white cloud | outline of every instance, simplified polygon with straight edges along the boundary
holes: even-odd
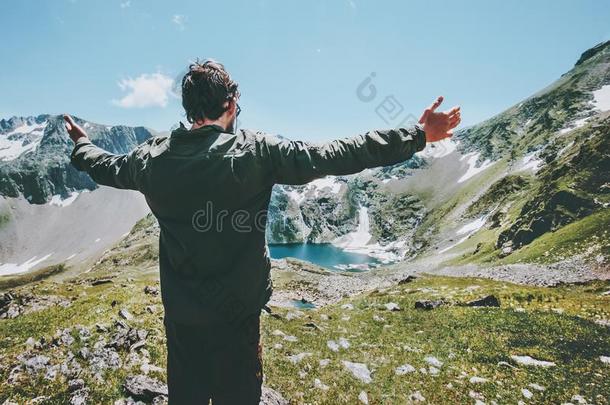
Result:
[[[155,73],[151,74],[142,74],[135,78],[129,78],[118,81],[118,85],[123,91],[128,93],[119,100],[111,100],[115,105],[126,108],[163,107],[167,105],[169,97],[173,95],[172,90],[173,80],[169,77],[160,73]]]
[[[131,0],[127,0],[122,2],[121,1],[120,6],[122,8],[127,8],[131,6]]]
[[[175,14],[172,18],[172,22],[177,25],[177,26],[179,30],[183,30],[185,29],[186,17],[183,15],[179,14]]]

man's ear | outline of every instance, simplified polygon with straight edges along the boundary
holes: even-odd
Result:
[[[228,105],[227,111],[229,115],[233,115],[236,111],[236,100],[234,97],[227,101]]]

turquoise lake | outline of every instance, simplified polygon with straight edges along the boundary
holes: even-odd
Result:
[[[327,269],[336,271],[340,270],[357,271],[362,271],[369,267],[374,267],[380,263],[374,258],[364,254],[347,251],[330,244],[295,243],[297,244],[279,244],[269,245],[270,256],[275,259],[290,257],[311,262]]]

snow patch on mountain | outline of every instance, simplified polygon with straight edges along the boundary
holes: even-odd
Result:
[[[378,243],[370,244],[363,247],[346,249],[347,251],[364,254],[376,259],[383,264],[393,263],[404,259],[406,245],[406,241],[402,240],[397,240],[384,245]]]
[[[42,122],[44,123],[24,124],[6,133],[0,135],[0,160],[4,160],[7,161],[15,159],[24,153],[34,151],[39,145],[48,122]]]
[[[440,250],[439,253],[443,253],[448,251],[464,242],[465,241],[469,238],[470,234],[468,234],[455,243],[447,247]]]
[[[559,130],[559,134],[564,134],[576,129],[583,127],[591,117],[586,117],[574,121],[570,123],[565,127]]]
[[[76,192],[71,192],[68,197],[64,198],[63,199],[61,195],[53,195],[49,202],[50,205],[52,205],[60,207],[64,207],[68,206],[74,202],[79,195],[81,193],[74,191]]]
[[[487,169],[495,163],[488,159],[487,159],[477,166],[478,161],[480,156],[480,152],[472,152],[461,156],[460,161],[466,160],[468,167],[466,173],[459,178],[457,182],[461,183],[466,181]]]
[[[485,223],[487,218],[486,216],[481,216],[481,217],[463,226],[455,232],[459,235],[470,233],[468,234],[475,232],[484,226]]]
[[[455,152],[457,149],[458,142],[456,142],[451,139],[444,139],[437,142],[431,143],[427,143],[424,149],[416,154],[424,158],[441,158],[449,155]]]
[[[593,98],[593,108],[584,112],[592,113],[592,110],[605,111],[610,110],[610,85],[605,85],[599,89],[592,92]],[[583,127],[589,120],[592,116],[582,118],[578,119],[570,123],[565,127],[559,130],[559,134],[565,134],[573,130]]]
[[[475,233],[482,228],[485,224],[487,220],[487,216],[484,215],[478,218],[471,222],[464,225],[456,231],[456,235],[465,235],[459,240],[455,243],[439,251],[439,253],[443,253],[459,245],[468,239],[471,235]]]
[[[610,110],[610,85],[605,85],[600,88],[592,93],[594,97],[594,104],[597,109],[604,111]]]
[[[299,186],[290,188],[286,187],[284,189],[289,198],[300,205],[306,199],[316,199],[321,196],[321,192],[329,192],[336,195],[340,190],[342,183],[336,179],[338,178],[331,176],[326,177],[314,180],[303,186]]]
[[[525,171],[530,170],[535,173],[540,169],[544,162],[537,155],[539,151],[534,151],[528,154],[527,154],[522,158],[520,166],[517,170],[520,171]]]
[[[20,264],[16,263],[8,263],[0,264],[0,275],[4,276],[7,275],[12,275],[26,272],[33,268],[37,265],[48,259],[53,253],[51,253],[37,259],[37,255],[24,262]]]

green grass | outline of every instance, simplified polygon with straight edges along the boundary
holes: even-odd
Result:
[[[282,392],[293,392],[302,403],[356,403],[359,392],[365,390],[371,403],[406,403],[411,392],[418,391],[431,403],[474,402],[469,396],[470,390],[478,391],[488,400],[494,399],[501,403],[515,403],[522,398],[521,388],[528,388],[528,383],[536,383],[546,387],[545,393],[535,393],[536,402],[567,402],[572,395],[582,393],[580,387],[588,387],[585,396],[609,398],[610,390],[610,367],[605,366],[596,358],[610,350],[610,329],[592,323],[591,319],[610,316],[609,299],[596,296],[601,284],[584,287],[549,289],[519,287],[509,284],[469,279],[430,278],[388,291],[362,296],[349,300],[356,309],[346,310],[337,305],[318,311],[309,311],[301,321],[268,318],[266,331],[268,375],[270,385]],[[461,302],[484,295],[492,292],[501,299],[501,309],[478,309],[452,306],[429,311],[414,310],[414,303],[417,299],[442,297]],[[509,361],[513,353],[556,362],[558,366],[550,369],[513,368],[497,365],[502,361]],[[427,366],[423,357],[433,355],[445,363],[437,377],[418,372],[400,376],[394,374],[395,367],[408,363],[418,369]],[[372,371],[373,383],[365,384],[353,378],[341,365],[341,360],[366,363]],[[351,347],[336,353],[329,350],[326,341],[347,338]],[[268,332],[277,329],[299,338],[292,344]],[[312,355],[294,366],[286,356],[311,351]],[[390,312],[380,308],[387,302],[397,302],[404,311]],[[325,392],[313,388],[314,377],[332,388]],[[468,380],[473,376],[488,378],[490,383],[472,385]],[[323,331],[316,331],[302,326],[311,320],[320,326]],[[323,358],[330,358],[330,364],[322,369],[318,363]],[[374,322],[373,315],[384,317],[385,322]],[[480,287],[472,292],[464,289],[473,285]],[[405,351],[406,345],[421,352]],[[554,313],[553,308],[564,310],[563,314]],[[276,343],[283,345],[281,349],[272,349]],[[514,308],[524,308],[524,312],[516,312]]]
[[[554,232],[547,233],[508,256],[500,260],[500,263],[530,262],[551,263],[578,255],[583,255],[587,257],[594,257],[600,253],[608,257],[610,253],[610,209],[604,209],[573,223],[567,225]]]
[[[497,263],[499,259],[499,254],[500,250],[496,248],[496,243],[499,235],[503,228],[502,226],[494,229],[484,228],[474,234],[462,243],[449,250],[449,252],[465,252],[443,263],[446,265],[483,264],[488,265]],[[524,198],[513,200],[510,206],[503,218],[501,223],[512,223],[518,216],[525,202]]]
[[[299,312],[295,309],[273,308],[279,318],[263,315],[262,330],[266,383],[296,404],[323,404],[356,403],[360,391],[366,391],[370,404],[405,403],[413,392],[419,391],[429,403],[467,403],[475,401],[469,396],[471,390],[500,403],[514,403],[523,399],[520,388],[527,388],[534,393],[534,402],[556,403],[569,401],[575,393],[604,404],[610,396],[610,366],[599,361],[599,356],[610,356],[610,328],[596,324],[595,320],[610,319],[610,297],[600,294],[610,289],[610,283],[602,282],[548,289],[522,286],[480,279],[425,277],[408,284],[352,297],[334,305]],[[66,358],[68,350],[75,352],[84,344],[92,344],[100,335],[93,326],[97,323],[110,324],[116,319],[119,308],[126,308],[138,318],[130,324],[150,331],[146,347],[151,352],[151,364],[165,367],[165,351],[161,310],[153,315],[145,311],[145,305],[160,305],[160,297],[143,294],[143,287],[154,282],[154,278],[144,278],[131,281],[120,276],[113,283],[96,286],[61,284],[44,281],[29,287],[34,293],[60,295],[74,300],[69,308],[53,307],[0,322],[0,359],[0,403],[8,398],[21,403],[40,395],[50,395],[49,403],[65,403],[69,395],[66,381],[60,377],[54,382],[27,376],[15,384],[7,384],[7,377],[28,337],[51,337],[56,330],[80,324],[91,327],[94,335],[86,342],[76,341],[71,348],[60,347],[43,352],[56,363]],[[125,377],[138,369],[121,369],[107,372],[103,384],[96,383],[87,373],[82,375],[90,389],[90,403],[110,403],[124,395],[121,385]],[[492,293],[501,300],[501,308],[474,308],[452,305],[429,311],[414,310],[415,300],[444,298],[451,302],[460,303]],[[515,354],[556,362],[557,366],[547,369],[519,366],[515,368],[498,365]],[[417,372],[399,376],[393,370],[406,362],[418,369],[428,367],[423,358],[430,355],[444,362],[437,376]],[[342,365],[343,360],[365,363],[372,372],[372,383],[366,384],[354,378]],[[350,348],[332,352],[326,342],[342,338],[349,340]],[[397,302],[403,310],[394,313],[383,309],[383,303]],[[289,361],[288,356],[306,352],[312,354],[296,364]],[[472,385],[468,379],[473,376],[488,378],[490,382]],[[297,337],[296,343],[275,334],[276,330]],[[547,387],[542,393],[527,387],[531,382]],[[329,387],[326,391],[313,387],[316,378]],[[330,359],[326,367],[320,366],[320,359]],[[351,303],[355,309],[342,309],[344,303]],[[152,375],[164,380],[163,372]],[[305,325],[314,322],[320,330]],[[288,313],[300,315],[289,320]],[[375,321],[374,316],[382,317],[384,321]]]
[[[25,350],[25,342],[29,337],[51,339],[57,330],[83,325],[92,329],[92,335],[88,342],[94,343],[101,334],[95,331],[96,323],[110,325],[118,318],[117,313],[120,308],[128,308],[131,313],[143,315],[140,323],[133,323],[132,326],[147,329],[149,333],[148,341],[156,343],[146,347],[151,352],[151,362],[164,367],[166,353],[163,343],[164,336],[160,298],[144,294],[143,287],[151,283],[144,280],[130,283],[104,284],[96,286],[79,285],[75,286],[51,283],[37,285],[30,290],[36,295],[51,294],[75,299],[70,307],[55,306],[20,316],[14,319],[0,321],[0,336],[4,337],[0,342],[0,356],[3,366],[15,365],[15,356]],[[4,368],[0,374],[2,378],[0,385],[0,401],[10,398],[20,403],[42,395],[51,397],[44,403],[65,404],[69,395],[66,380],[51,381],[41,378],[25,379],[22,383],[9,385],[6,381],[9,369]],[[101,384],[94,382],[90,375],[84,377],[92,391],[92,403],[110,403],[123,396],[121,385],[127,375],[138,370],[128,369],[120,369],[104,374],[105,383]],[[56,348],[39,352],[52,358],[54,363],[60,363],[68,357],[66,350]],[[159,313],[155,315],[146,313],[145,305],[158,305]],[[69,350],[76,354],[84,343],[77,340]],[[121,353],[124,363],[126,353]],[[156,377],[164,378],[163,374]],[[108,339],[107,333],[104,337]]]
[[[571,258],[578,255],[588,260],[594,260],[599,255],[610,257],[610,209],[604,209],[565,226],[553,232],[549,232],[537,238],[533,242],[518,249],[506,257],[499,257],[500,250],[496,249],[495,245],[500,229],[485,229],[478,232],[461,244],[455,247],[454,250],[465,252],[458,256],[446,261],[444,265],[462,265],[471,263],[478,264],[495,265],[521,263],[529,263],[550,264]],[[516,206],[507,213],[509,217],[514,214]],[[479,242],[481,245],[478,252],[474,253]]]

